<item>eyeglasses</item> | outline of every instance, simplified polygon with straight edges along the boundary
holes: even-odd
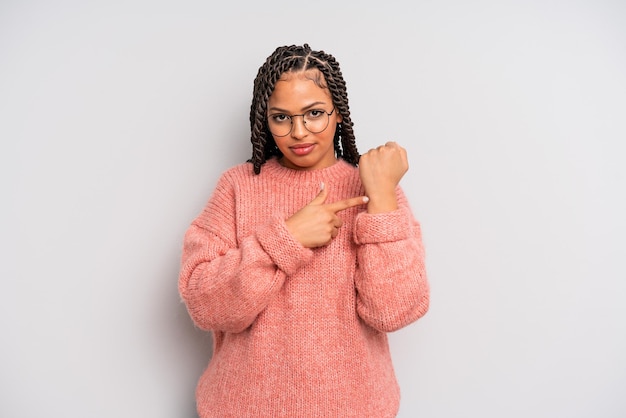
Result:
[[[271,133],[275,136],[280,137],[287,136],[292,131],[293,125],[293,118],[300,115],[303,119],[304,127],[310,132],[315,134],[323,131],[328,127],[330,115],[334,112],[335,108],[334,107],[330,113],[320,109],[312,109],[303,114],[294,115],[290,115],[279,113],[272,114],[268,116],[268,126]]]

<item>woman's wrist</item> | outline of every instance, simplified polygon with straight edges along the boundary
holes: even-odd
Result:
[[[367,206],[367,212],[371,214],[389,212],[394,211],[398,209],[398,205],[396,196],[395,191],[392,193],[382,193],[372,194],[368,195],[369,199]]]

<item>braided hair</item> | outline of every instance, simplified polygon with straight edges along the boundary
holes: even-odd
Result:
[[[253,164],[255,174],[259,174],[263,164],[272,156],[282,156],[267,125],[267,107],[268,101],[275,88],[276,83],[285,72],[317,69],[323,76],[324,80],[320,78],[313,80],[320,88],[328,88],[335,106],[342,117],[343,121],[337,125],[334,138],[334,147],[336,156],[355,166],[358,164],[359,156],[355,141],[355,137],[349,109],[346,85],[338,63],[333,56],[322,51],[313,51],[307,43],[302,46],[295,45],[278,47],[259,69],[254,81],[253,96],[250,112],[251,142],[253,147],[252,158],[247,161]]]

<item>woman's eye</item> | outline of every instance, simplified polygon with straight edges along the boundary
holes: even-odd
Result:
[[[308,116],[311,118],[318,118],[323,115],[324,111],[322,110],[313,109],[313,110],[308,111]]]
[[[276,115],[272,115],[272,119],[276,122],[284,122],[289,120],[289,116],[282,114],[274,114]]]

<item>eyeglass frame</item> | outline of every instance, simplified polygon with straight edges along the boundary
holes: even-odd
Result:
[[[313,132],[309,130],[306,126],[306,122],[304,121],[304,117],[306,113],[302,114],[296,114],[292,115],[281,113],[273,113],[268,115],[267,118],[268,129],[273,136],[279,137],[283,137],[287,136],[292,132],[294,124],[293,119],[294,117],[299,116],[303,118],[303,125],[305,129],[309,132],[313,134],[318,134],[325,131],[329,125],[330,117],[336,109],[335,105],[329,113],[323,109],[311,109],[308,111],[314,110],[318,110],[324,112],[327,116],[327,124],[325,128],[317,132]],[[289,117],[290,121],[290,130],[286,134],[282,135],[277,135],[273,133],[269,127],[269,118],[275,115],[283,115]]]

